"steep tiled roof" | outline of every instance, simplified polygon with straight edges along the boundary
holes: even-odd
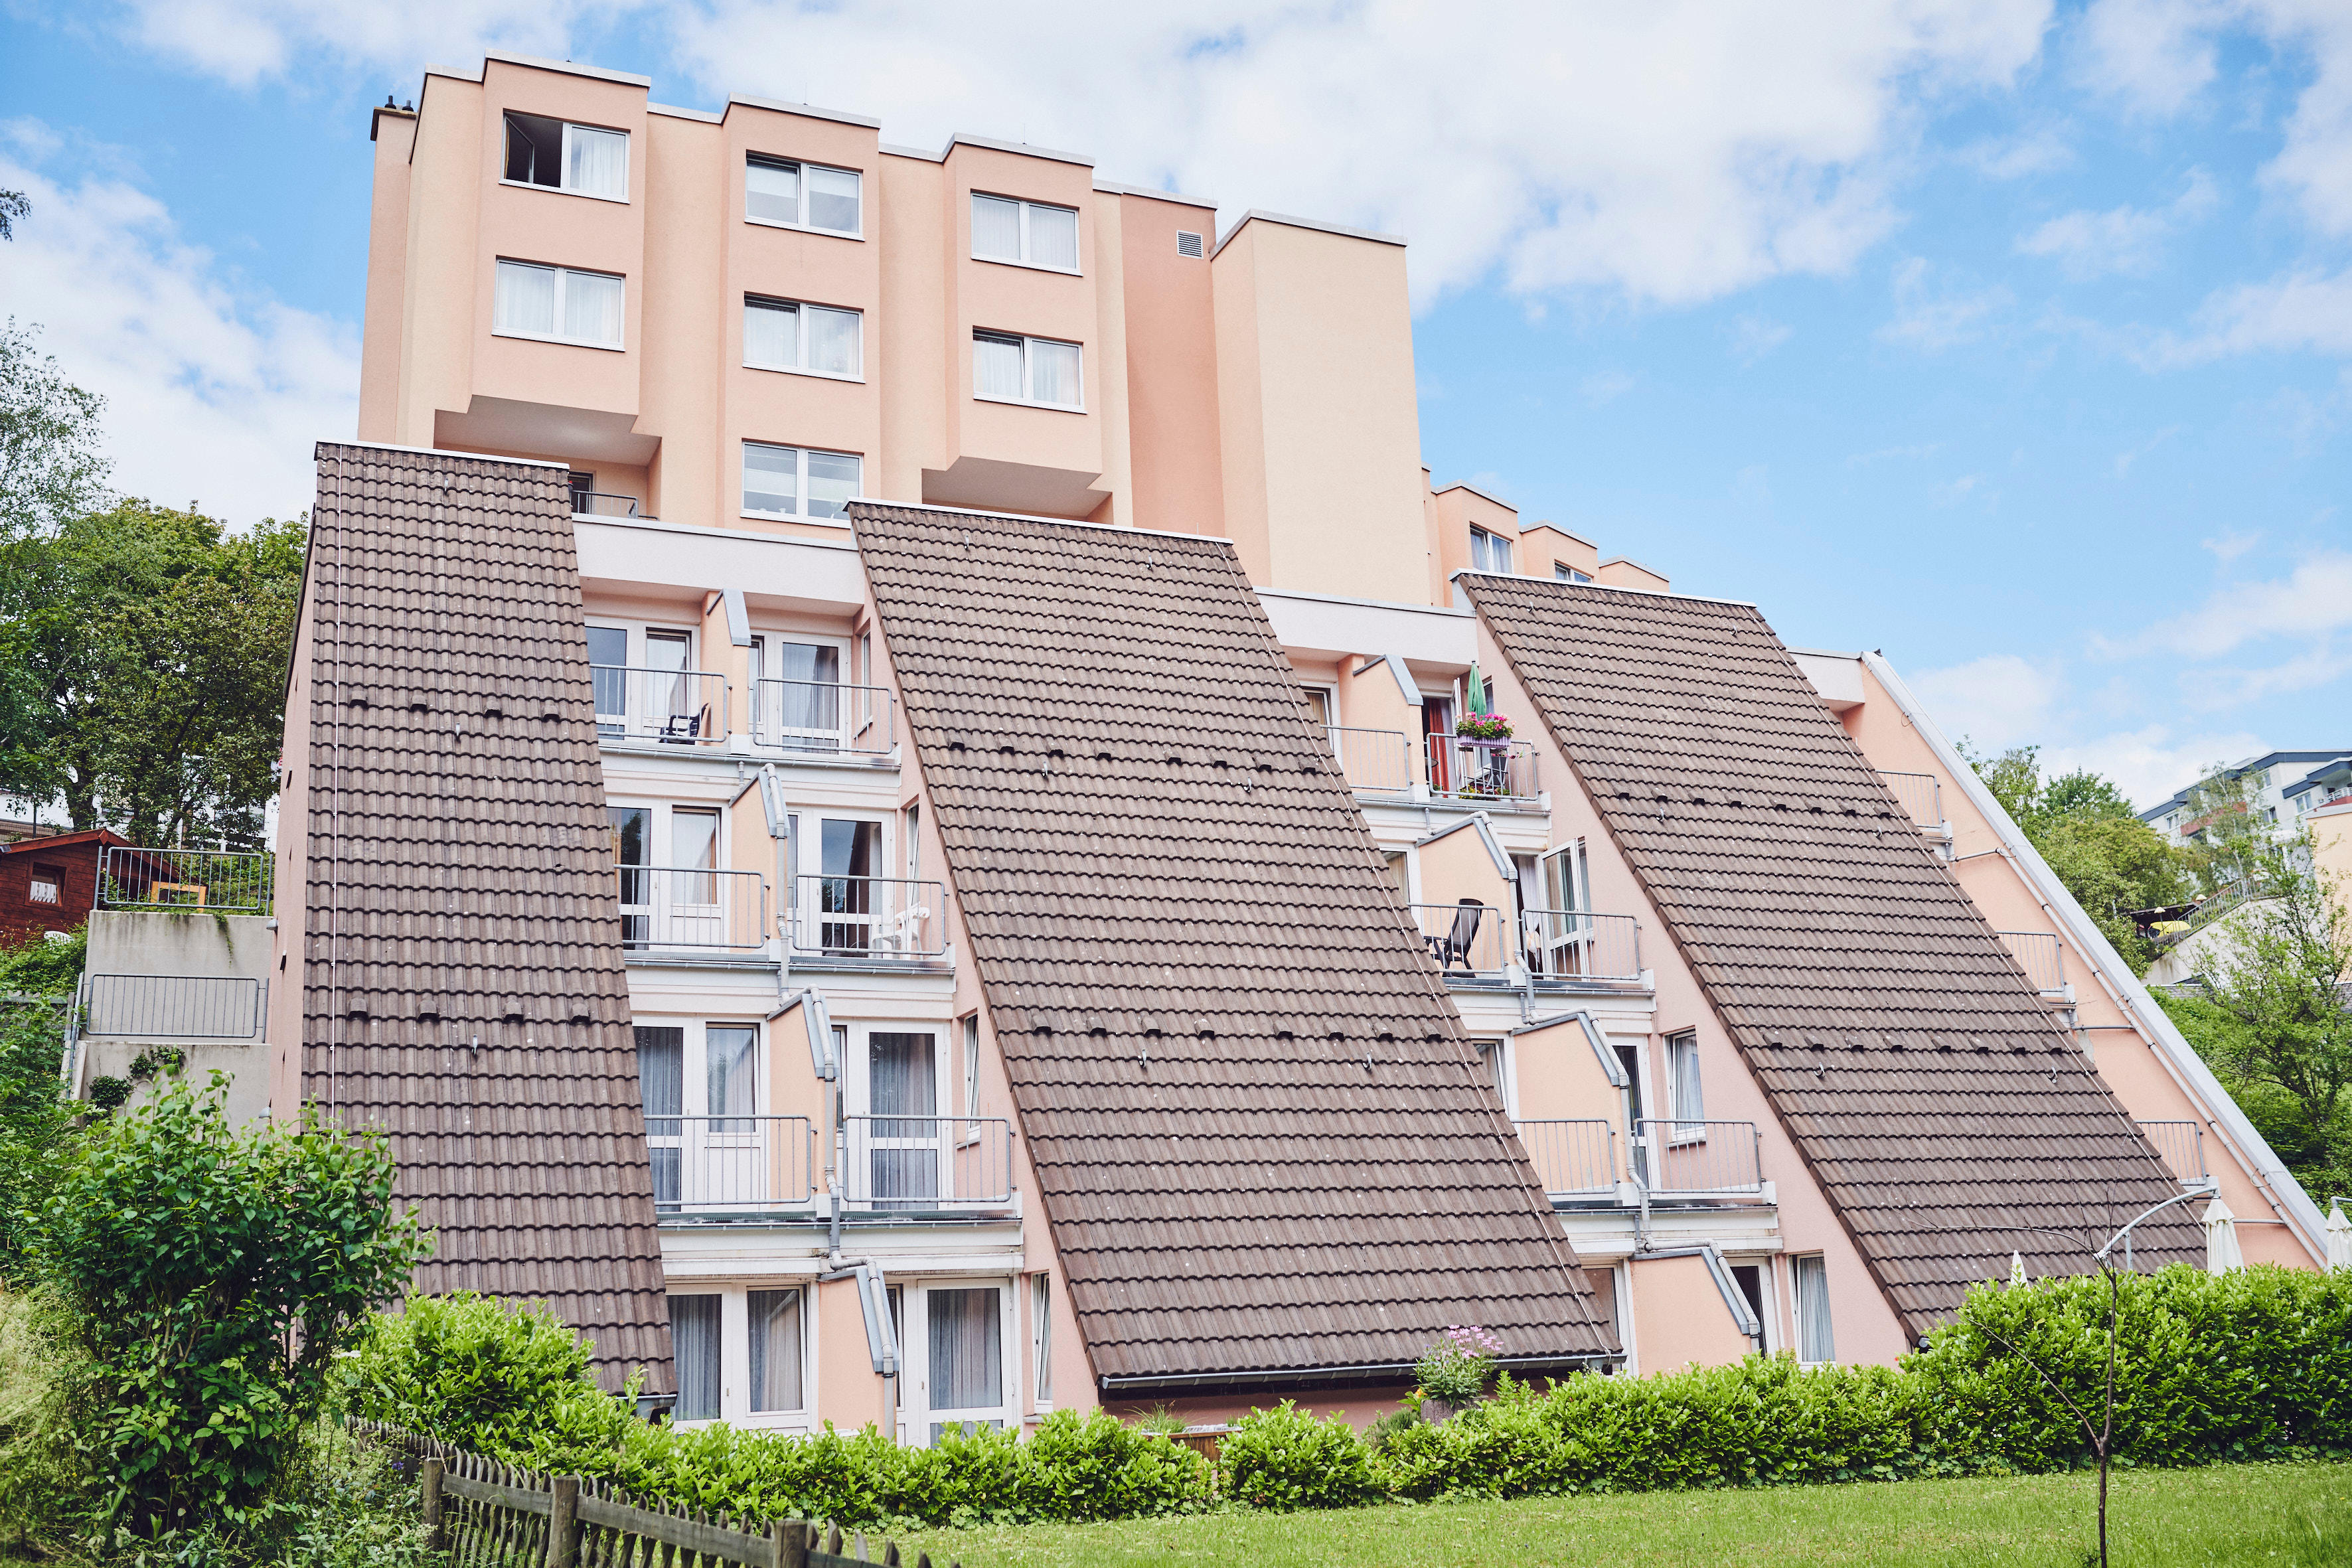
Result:
[[[1557,1361],[1613,1353],[1584,1279],[1376,853],[1233,551],[1223,541],[856,503],[851,511],[1052,1231],[1096,1373],[1118,1388],[1408,1363],[1448,1324],[1484,1323],[1501,1335],[1506,1358]]]
[[[1751,605],[1522,578],[1466,575],[1462,579],[1727,1026],[1906,1328],[1916,1335],[1955,1307],[1969,1283],[2008,1274],[2014,1250],[2039,1274],[2084,1271],[2084,1247],[2027,1227],[2105,1233],[2179,1189],[2084,1056],[2058,1027],[2011,955],[1810,686]],[[2177,1210],[2136,1235],[2135,1257],[2147,1264],[2202,1257],[2199,1229]]]
[[[414,1288],[543,1300],[596,1342],[601,1375],[611,1384],[642,1364],[654,1392],[670,1387],[670,1348],[566,481],[560,468],[321,443],[305,588],[311,625],[302,1091],[348,1126],[383,1129],[399,1166],[398,1196],[419,1205],[438,1242]]]

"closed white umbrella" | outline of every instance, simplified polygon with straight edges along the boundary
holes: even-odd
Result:
[[[2333,1200],[2325,1226],[2328,1268],[2332,1270],[2352,1271],[2352,1219],[2348,1219],[2343,1210],[2340,1199]]]
[[[2218,1194],[2210,1203],[2202,1219],[2208,1244],[2207,1272],[2217,1275],[2245,1267],[2235,1227],[2236,1217]]]

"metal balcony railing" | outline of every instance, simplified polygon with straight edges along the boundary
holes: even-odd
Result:
[[[2051,932],[1998,931],[1998,935],[2024,971],[2036,990],[2046,994],[2063,994],[2067,984],[2060,939]]]
[[[1940,828],[1945,821],[1940,804],[1940,781],[1933,774],[1882,772],[1878,774],[1902,808],[1916,825],[1927,828]]]
[[[591,666],[599,738],[641,740],[678,745],[723,746],[729,731],[728,683],[723,676],[708,672],[596,665]]]
[[[1487,978],[1500,977],[1510,956],[1505,938],[1509,911],[1466,898],[1456,904],[1413,904],[1406,906],[1416,930],[1446,974],[1466,973]]]
[[[1653,1119],[1634,1122],[1635,1172],[1653,1197],[1738,1196],[1761,1194],[1760,1141],[1754,1122]]]
[[[260,979],[231,976],[95,973],[84,977],[84,994],[88,1006],[88,1023],[79,1032],[85,1036],[160,1039],[253,1040],[260,1038],[267,1013],[268,984]]]
[[[852,1208],[877,1211],[1003,1208],[1012,1202],[1010,1122],[1003,1119],[894,1115],[845,1115],[840,1182],[845,1200]]]
[[[1414,781],[1411,743],[1404,732],[1327,725],[1326,735],[1344,778],[1353,790],[1379,794],[1409,795]]]
[[[867,755],[887,754],[895,749],[895,701],[887,688],[847,686],[826,682],[762,679],[752,683],[751,729],[754,744],[783,752]]]
[[[639,502],[634,498],[623,495],[588,490],[574,489],[571,493],[574,517],[608,516],[632,518],[639,516]]]
[[[944,885],[936,882],[811,874],[793,878],[792,903],[781,912],[782,931],[793,953],[854,959],[929,959],[946,954]]]
[[[100,852],[98,883],[99,904],[103,908],[124,910],[204,909],[210,912],[268,913],[272,908],[274,857],[268,853],[104,846]]]
[[[1522,911],[1524,950],[1530,973],[1540,979],[1637,981],[1641,973],[1638,924],[1634,917],[1575,910],[1529,910]]]
[[[1613,1195],[1618,1179],[1616,1131],[1606,1120],[1559,1120],[1516,1122],[1516,1129],[1549,1195],[1555,1199]]]
[[[647,1112],[646,1122],[657,1216],[665,1218],[807,1209],[815,1195],[815,1130],[807,1117],[774,1115],[668,1115]]]
[[[2202,1186],[2210,1176],[2202,1151],[2202,1128],[2194,1121],[2140,1121],[2139,1128],[2154,1146],[2176,1178],[2185,1185]]]
[[[763,946],[767,933],[766,881],[760,872],[624,865],[618,868],[618,889],[625,947],[633,952],[664,949],[756,949]]]
[[[1432,795],[1451,799],[1514,801],[1533,800],[1539,793],[1533,745],[1521,742],[1481,742],[1433,734],[1423,736],[1426,783]]]

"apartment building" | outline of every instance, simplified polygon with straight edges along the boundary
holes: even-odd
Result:
[[[2352,752],[2339,751],[2278,751],[2242,760],[2221,770],[2222,777],[2241,782],[2248,794],[2243,806],[2272,836],[2287,837],[2300,831],[2310,813],[2352,796]],[[2199,784],[2192,783],[2164,802],[2139,814],[2141,818],[2178,847],[2197,844],[2212,823],[2215,813],[2197,813],[2189,800]]]
[[[677,1416],[794,1429],[875,1422],[917,1443],[956,1423],[1025,1424],[1059,1406],[1172,1407],[1202,1423],[1286,1394],[1369,1415],[1405,1389],[1413,1356],[1447,1324],[1485,1323],[1520,1372],[1665,1367],[1785,1348],[1810,1361],[1891,1359],[2015,1252],[2049,1273],[2082,1261],[2034,1231],[2211,1186],[2139,1126],[2182,1111],[2084,1052],[2084,1026],[1984,918],[1938,808],[1923,827],[1901,775],[1943,765],[1885,747],[1750,608],[1674,595],[1664,574],[1420,467],[1402,241],[1259,213],[1216,235],[1209,205],[1097,180],[1082,157],[959,136],[938,154],[889,146],[855,116],[738,99],[716,115],[650,104],[643,79],[494,55],[478,73],[431,72],[415,111],[380,110],[360,444],[325,446],[289,715],[271,1097],[385,1129],[442,1247],[419,1285],[544,1298],[595,1336],[608,1376],[642,1364]],[[2196,1224],[2177,1210],[2141,1231],[2141,1260],[2201,1258]],[[2231,1207],[2255,1215],[2262,1178],[2223,1176]],[[1458,732],[1497,709],[1510,734]]]

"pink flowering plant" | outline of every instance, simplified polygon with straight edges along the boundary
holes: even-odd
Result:
[[[1507,741],[1512,736],[1512,725],[1507,716],[1498,711],[1464,717],[1457,722],[1455,733],[1460,738],[1488,741]]]
[[[1415,1373],[1422,1394],[1457,1411],[1475,1405],[1484,1395],[1496,1376],[1496,1358],[1503,1347],[1497,1335],[1477,1325],[1449,1326],[1415,1363]]]

